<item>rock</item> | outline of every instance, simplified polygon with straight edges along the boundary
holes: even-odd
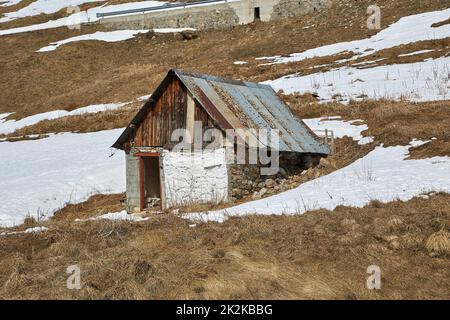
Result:
[[[323,157],[322,159],[321,157],[319,164],[324,167],[330,167],[331,165],[330,161]]]
[[[154,39],[156,38],[156,34],[153,30],[149,30],[148,32],[144,34],[144,37],[148,39]]]
[[[234,188],[233,190],[232,188],[232,193],[233,197],[235,195],[241,195],[242,191],[242,190],[238,188]]]
[[[320,175],[321,175],[319,171],[316,170],[314,173],[314,176],[316,179],[320,177]]]
[[[265,183],[265,187],[268,188],[272,188],[276,186],[276,182],[272,179],[271,180],[270,178],[266,180]]]
[[[293,182],[300,182],[301,180],[301,176],[297,175],[295,175],[291,178]]]
[[[304,164],[306,168],[311,168],[315,166],[318,162],[318,158],[310,155],[304,157]]]
[[[184,30],[186,31],[182,31],[181,34],[183,40],[192,40],[198,38],[198,34],[194,31],[188,30]]]
[[[260,197],[266,194],[268,190],[265,188],[263,188],[259,191],[259,195]]]
[[[252,195],[251,199],[252,197],[252,200],[256,200],[261,198],[261,197],[258,192],[256,192]]]

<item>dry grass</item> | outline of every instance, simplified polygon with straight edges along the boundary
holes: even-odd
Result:
[[[2,76],[0,80],[0,112],[16,111],[14,117],[19,118],[28,115],[62,108],[68,110],[96,103],[127,101],[152,91],[170,67],[178,67],[222,76],[252,80],[267,79],[279,71],[268,68],[255,68],[251,65],[234,65],[233,61],[239,60],[252,61],[255,57],[287,54],[335,42],[352,40],[369,36],[376,32],[366,28],[367,6],[374,3],[370,0],[350,1],[336,1],[332,9],[317,12],[311,15],[267,23],[258,23],[221,30],[200,31],[197,39],[185,42],[180,35],[158,35],[153,39],[143,35],[131,40],[115,43],[92,41],[80,42],[63,46],[56,51],[43,54],[34,52],[52,42],[80,34],[91,33],[104,27],[97,25],[83,26],[81,31],[62,28],[5,36],[0,43],[0,72]],[[380,0],[383,12],[383,27],[405,15],[444,8],[448,5],[445,0],[427,1],[406,0],[400,1]],[[282,72],[291,73],[298,71],[294,65]],[[312,25],[316,27],[304,30],[303,28]]]
[[[72,221],[77,218],[84,219],[97,216],[111,212],[118,212],[125,209],[123,202],[125,199],[125,194],[104,195],[100,194],[89,197],[87,201],[77,204],[70,204],[60,210],[56,211],[52,219],[58,221]]]
[[[0,30],[12,29],[13,28],[28,26],[30,25],[44,23],[51,20],[56,20],[67,16],[73,13],[73,12],[67,10],[67,7],[57,12],[50,14],[42,14],[34,16],[21,18],[6,22],[0,24]],[[17,11],[31,4],[35,0],[25,0],[14,6],[4,7],[0,7],[0,17],[4,13]],[[104,4],[105,3],[100,1],[98,2],[93,2],[79,5],[80,10],[84,11],[97,6]]]
[[[450,233],[444,230],[441,230],[437,232],[432,234],[427,240],[425,245],[427,250],[433,255],[446,255],[450,253]]]
[[[345,120],[363,119],[369,128],[361,134],[365,136],[375,136],[375,143],[384,143],[385,146],[404,145],[408,144],[412,139],[432,140],[428,143],[416,148],[411,149],[410,158],[414,159],[435,156],[450,156],[450,112],[449,114],[450,101],[429,102],[425,103],[395,102],[383,100],[379,101],[366,100],[359,102],[353,102],[347,105],[337,103],[321,104],[312,101],[311,95],[290,95],[285,97],[286,101],[298,116],[305,118],[341,115]]]
[[[224,223],[207,223],[189,227],[190,222],[168,214],[154,217],[148,221],[139,223],[98,221],[75,223],[68,219],[54,219],[46,224],[51,229],[44,233],[2,237],[0,244],[0,298],[41,299],[45,298],[68,299],[257,299],[429,299],[448,298],[450,283],[442,280],[450,278],[450,260],[444,256],[431,257],[426,248],[426,239],[439,230],[448,230],[450,223],[450,195],[436,195],[427,200],[419,198],[406,202],[376,203],[361,209],[341,207],[332,212],[321,210],[298,216],[251,216],[231,219]],[[375,264],[381,267],[382,274],[382,291],[366,290],[366,267]],[[77,263],[81,269],[82,290],[66,290],[66,267]]]
[[[436,28],[444,25],[450,24],[450,18],[447,19],[437,23],[432,24],[432,27]]]
[[[134,104],[114,110],[110,110],[91,114],[86,114],[74,116],[68,116],[52,120],[46,120],[36,123],[36,124],[19,129],[12,133],[4,136],[10,141],[18,140],[19,141],[24,139],[20,137],[26,137],[32,135],[44,135],[47,133],[72,132],[84,133],[126,127],[142,105],[144,103],[134,103]],[[46,136],[38,137],[36,138],[41,138]],[[32,137],[27,139],[34,139]],[[2,136],[0,133],[0,139]]]
[[[249,70],[256,69],[260,71],[258,76],[254,77],[254,80],[261,81],[278,78],[288,74],[297,73],[305,75],[322,72],[326,72],[333,69],[345,66],[361,69],[394,64],[409,63],[413,63],[422,61],[426,59],[435,59],[447,55],[449,51],[450,42],[450,38],[445,39],[421,41],[382,50],[370,55],[350,61],[341,61],[353,57],[353,53],[345,52],[330,56],[309,58],[301,61],[279,64],[271,64],[267,65],[267,61],[252,60],[244,66]],[[408,56],[401,56],[401,55],[422,50],[432,50],[434,51]],[[360,64],[364,62],[372,62],[365,64]]]

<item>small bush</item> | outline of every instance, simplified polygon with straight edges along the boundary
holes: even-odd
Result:
[[[441,230],[437,232],[432,234],[427,240],[425,245],[427,250],[433,255],[445,255],[450,253],[450,233],[444,230]]]

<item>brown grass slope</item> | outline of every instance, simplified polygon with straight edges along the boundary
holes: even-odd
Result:
[[[332,212],[322,210],[308,213],[302,216],[253,216],[231,219],[222,224],[210,223],[189,227],[189,222],[171,215],[156,216],[148,221],[139,223],[101,221],[80,223],[57,219],[47,223],[51,230],[44,233],[2,237],[0,244],[0,297],[4,299],[40,299],[44,298],[67,299],[169,299],[281,299],[448,299],[450,288],[450,259],[447,240],[450,223],[450,195],[436,195],[427,200],[419,198],[406,202],[399,201],[388,204],[374,203],[362,209],[340,207]],[[374,264],[380,266],[382,273],[382,290],[371,291],[366,288],[367,267]],[[81,269],[81,290],[68,290],[66,268],[77,263]]]
[[[335,1],[333,8],[306,16],[267,23],[259,23],[220,30],[200,31],[197,40],[183,41],[180,35],[158,35],[154,38],[143,35],[136,39],[115,43],[88,41],[66,45],[53,52],[43,54],[34,52],[52,42],[81,34],[93,32],[103,27],[95,25],[83,26],[81,31],[62,28],[5,36],[1,36],[0,47],[2,54],[0,58],[0,112],[17,111],[16,118],[49,110],[62,109],[69,110],[94,103],[127,101],[152,91],[170,67],[178,67],[235,78],[254,80],[271,77],[275,72],[270,68],[256,69],[252,66],[233,66],[234,60],[250,60],[257,57],[291,53],[331,43],[363,38],[376,33],[366,28],[367,6],[373,4],[371,0],[352,1]],[[444,0],[423,1],[409,0],[398,1],[381,0],[377,3],[382,7],[382,23],[384,27],[405,15],[446,8],[448,2]],[[294,72],[298,69],[293,66],[287,72]],[[314,28],[302,29],[313,24]]]

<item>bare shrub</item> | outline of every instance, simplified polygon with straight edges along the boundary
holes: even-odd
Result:
[[[440,231],[433,233],[427,240],[425,246],[431,255],[446,255],[450,253],[450,233],[444,230],[440,230]]]

